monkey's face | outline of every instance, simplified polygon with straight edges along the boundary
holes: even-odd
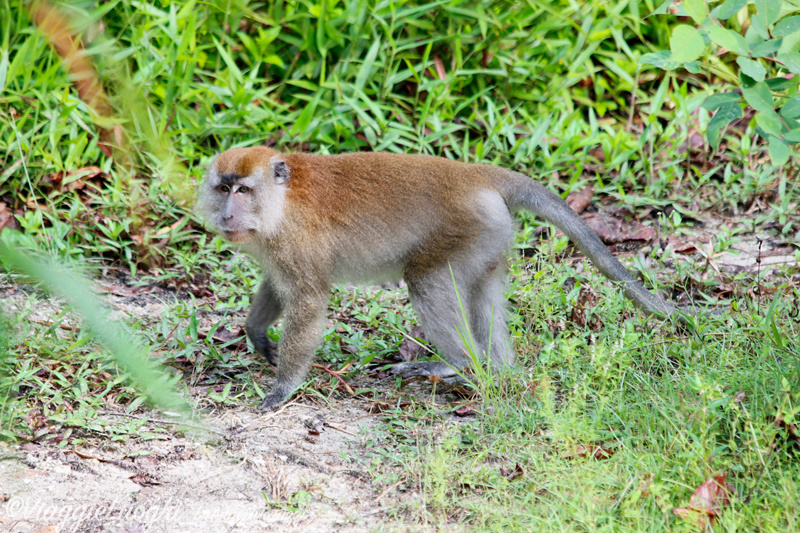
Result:
[[[230,149],[214,159],[199,192],[197,208],[210,228],[218,232],[229,242],[243,243],[258,235],[268,237],[276,231],[283,217],[283,210],[288,172],[281,161],[275,161],[275,152],[266,148]],[[277,176],[276,171],[284,171],[287,177]]]

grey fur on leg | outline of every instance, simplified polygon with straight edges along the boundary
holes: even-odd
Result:
[[[277,366],[278,358],[266,333],[268,328],[280,315],[283,307],[277,294],[268,282],[264,280],[255,295],[246,323],[246,332],[256,352],[267,359],[269,363]]]
[[[288,311],[284,319],[283,333],[279,345],[276,383],[271,392],[263,399],[258,408],[262,410],[273,410],[286,400],[302,383],[311,366],[314,354],[319,343],[323,332],[328,298],[327,292],[321,294],[301,295],[287,307]]]
[[[471,329],[477,350],[488,359],[493,370],[498,370],[513,365],[515,357],[508,330],[507,323],[506,302],[504,295],[507,273],[507,263],[503,257],[496,267],[489,264],[485,275],[477,280],[469,294],[470,310],[470,321]]]
[[[413,260],[406,267],[405,276],[411,302],[430,341],[439,348],[446,362],[419,363],[415,362],[396,365],[394,373],[402,375],[436,375],[447,378],[458,374],[454,369],[468,368],[474,363],[469,355],[472,351],[477,363],[485,364],[490,356],[492,369],[513,365],[514,355],[510,345],[506,321],[504,289],[507,272],[506,250],[513,233],[513,223],[502,196],[485,190],[475,198],[473,206],[479,217],[477,224],[481,231],[476,235],[467,253],[453,253],[446,262],[434,267],[423,262],[420,268]]]

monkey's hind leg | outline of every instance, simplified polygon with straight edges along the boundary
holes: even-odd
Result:
[[[484,275],[477,278],[470,291],[470,321],[471,329],[475,343],[474,349],[480,354],[482,360],[487,361],[493,370],[498,370],[512,365],[515,358],[508,333],[506,307],[507,303],[504,294],[508,266],[505,258],[501,255],[497,260],[487,263]]]
[[[458,302],[449,273],[440,269],[438,273],[419,276],[407,271],[404,277],[408,287],[409,298],[428,339],[439,349],[446,361],[432,361],[428,362],[416,361],[396,364],[392,369],[393,373],[405,376],[429,376],[433,375],[445,378],[457,375],[456,370],[470,365],[459,332],[464,330],[463,319],[460,315]]]
[[[424,376],[434,375],[444,378],[456,376],[458,370],[471,366],[469,350],[473,350],[478,358],[483,358],[482,348],[472,342],[473,338],[470,328],[473,319],[472,314],[471,289],[475,284],[474,271],[470,266],[471,261],[457,261],[451,258],[450,263],[421,273],[410,267],[405,272],[405,280],[408,286],[409,297],[427,337],[441,352],[446,361],[400,363],[392,368],[394,373],[409,376],[419,375]]]

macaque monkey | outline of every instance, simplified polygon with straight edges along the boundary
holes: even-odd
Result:
[[[615,259],[592,229],[558,196],[525,175],[491,165],[468,164],[430,156],[377,153],[355,153],[336,155],[284,154],[266,147],[229,149],[214,159],[199,192],[198,209],[209,227],[242,248],[263,266],[264,277],[246,322],[246,332],[256,351],[277,366],[277,382],[258,407],[272,410],[286,400],[305,379],[324,329],[331,285],[336,282],[376,282],[404,278],[414,308],[429,339],[438,347],[446,361],[402,363],[394,370],[404,375],[436,375],[447,378],[471,364],[458,329],[463,329],[462,307],[479,355],[495,369],[513,364],[514,356],[506,323],[504,288],[507,271],[505,256],[516,227],[511,212],[523,208],[560,228],[609,279],[619,282],[625,295],[648,312],[665,316],[676,314],[675,307],[648,291]],[[266,330],[282,314],[283,332],[276,356],[269,347]]]

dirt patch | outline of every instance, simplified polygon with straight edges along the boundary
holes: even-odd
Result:
[[[382,423],[379,417],[366,411],[362,402],[344,401],[333,408],[303,405],[293,402],[277,412],[261,416],[249,409],[230,411],[208,421],[211,431],[183,437],[170,432],[155,440],[130,439],[122,443],[75,449],[61,449],[33,444],[0,447],[0,525],[3,531],[18,533],[39,531],[76,532],[114,531],[147,532],[205,531],[209,532],[316,531],[370,531],[383,522],[382,530],[426,530],[426,525],[389,515],[404,499],[413,504],[416,494],[401,482],[381,489],[368,471],[369,433]],[[108,423],[120,422],[111,416]]]

